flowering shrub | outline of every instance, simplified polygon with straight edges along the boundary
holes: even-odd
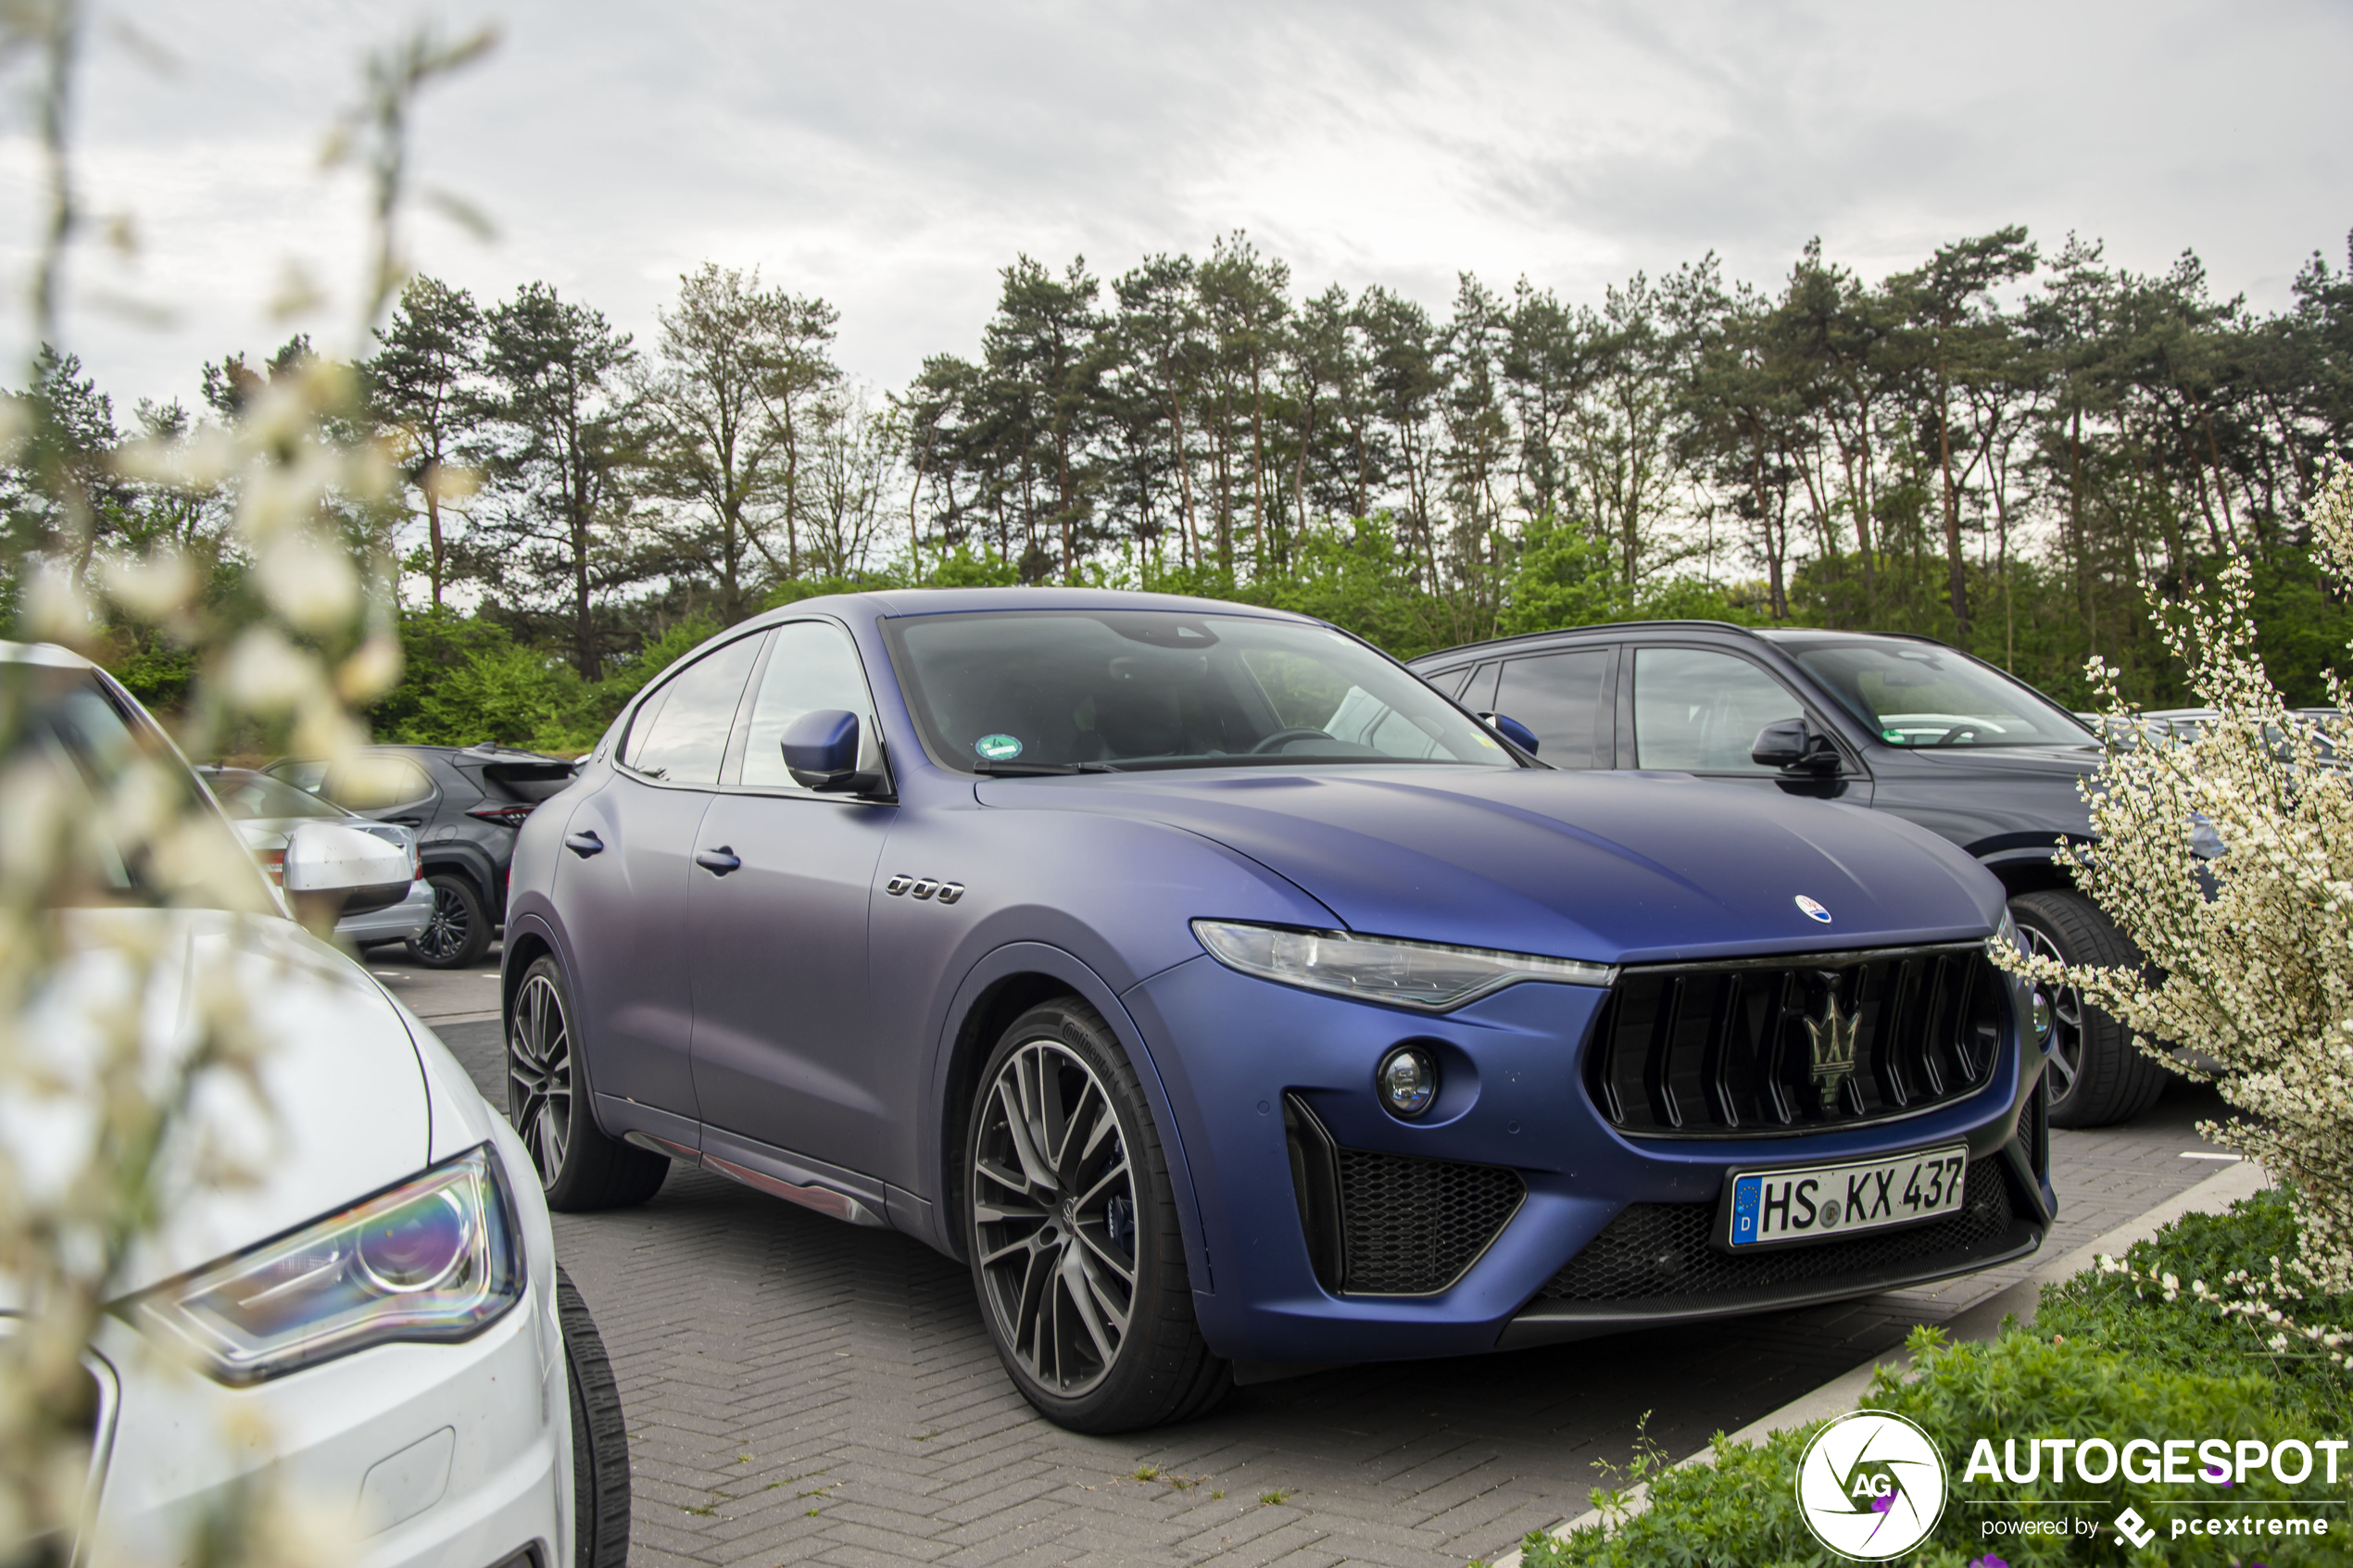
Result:
[[[2320,725],[2289,712],[2257,656],[2249,566],[2241,558],[2224,568],[2208,605],[2151,611],[2167,647],[2183,661],[2201,703],[2220,712],[2190,745],[2111,747],[2101,770],[2084,784],[2097,843],[2063,848],[2059,857],[2080,885],[2137,946],[2147,967],[2067,965],[1995,945],[1995,960],[2046,985],[2071,985],[2130,1028],[2142,1050],[2177,1043],[2197,1053],[2188,1075],[2213,1078],[2238,1118],[2199,1129],[2258,1156],[2293,1196],[2302,1239],[2296,1266],[2322,1290],[2353,1290],[2353,784]],[[2315,553],[2340,583],[2353,583],[2353,474],[2339,471],[2310,515]],[[2117,673],[2095,657],[2089,670],[2105,713],[2124,716]],[[2342,681],[2331,674],[2331,703],[2347,705]]]

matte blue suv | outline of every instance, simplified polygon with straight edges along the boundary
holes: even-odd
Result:
[[[1051,1419],[1087,1431],[1129,1429],[1207,1410],[1234,1382],[1296,1365],[1463,1354],[1874,1292],[2031,1252],[2053,1217],[2033,997],[1987,961],[1988,938],[2014,940],[1999,882],[1955,847],[1901,820],[1674,775],[1554,771],[1363,643],[1304,617],[1166,596],[1043,589],[910,591],[808,600],[731,628],[638,697],[561,794],[528,820],[516,849],[504,963],[511,1110],[559,1210],[643,1201],[682,1160],[853,1223],[894,1227],[969,1262],[987,1323],[1014,1383]]]

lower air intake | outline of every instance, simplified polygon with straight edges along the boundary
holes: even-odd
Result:
[[[1342,1290],[1351,1294],[1414,1295],[1436,1293],[1451,1286],[1485,1249],[1520,1205],[1526,1189],[1517,1173],[1505,1168],[1338,1148],[1337,1155],[1345,1261]]]
[[[1961,1210],[1939,1221],[1876,1234],[1747,1255],[1723,1252],[1712,1245],[1717,1211],[1715,1203],[1631,1203],[1543,1286],[1532,1304],[1671,1301],[1677,1307],[1705,1306],[1708,1299],[1766,1295],[1809,1285],[1829,1286],[1848,1275],[1866,1280],[1914,1265],[1994,1249],[2009,1236],[2015,1216],[2009,1190],[1994,1159],[1970,1164]]]

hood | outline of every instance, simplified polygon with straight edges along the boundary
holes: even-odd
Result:
[[[2003,890],[1992,875],[1924,829],[1867,810],[1674,774],[1426,767],[1077,776],[982,782],[977,796],[988,807],[1103,811],[1162,822],[1211,838],[1265,865],[1325,904],[1349,930],[1614,963],[1971,939],[1988,935],[2002,916]],[[1802,895],[1830,910],[1829,924],[1811,919],[1796,902]]]
[[[106,1059],[108,1037],[96,1019],[110,1009],[137,1020],[143,1062],[153,1085],[164,1085],[195,1043],[202,999],[226,986],[243,999],[257,1060],[250,1085],[230,1071],[210,1072],[172,1133],[163,1163],[164,1219],[134,1257],[120,1286],[133,1291],[306,1223],[414,1173],[428,1162],[431,1133],[426,1086],[416,1046],[392,1000],[351,961],[288,921],[209,910],[75,910],[60,917],[69,955],[35,1008],[25,1043],[58,1085],[56,1096],[31,1097],[14,1085],[0,1105],[0,1142],[37,1202],[84,1164],[94,1134],[94,1075]],[[204,1175],[200,1149],[224,1150],[244,1168],[243,1180]],[[14,1292],[0,1279],[0,1306]]]

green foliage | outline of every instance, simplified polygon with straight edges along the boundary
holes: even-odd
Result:
[[[2353,1425],[2353,1390],[2342,1371],[2300,1345],[2285,1354],[2270,1348],[2267,1335],[2244,1319],[2192,1303],[2187,1295],[2171,1303],[2137,1291],[2124,1277],[2088,1272],[2044,1289],[2033,1332],[2084,1342],[2137,1362],[2187,1371],[2250,1370],[2272,1378],[2278,1401],[2306,1411],[2315,1425],[2334,1434]],[[2293,1260],[2297,1251],[2296,1224],[2285,1193],[2269,1188],[2221,1215],[2191,1214],[2163,1228],[2155,1238],[2133,1245],[2122,1260],[2145,1275],[2204,1282],[2217,1290],[2233,1271],[2269,1280],[2274,1260]],[[2313,1294],[2299,1302],[2280,1302],[2302,1323],[2353,1332],[2353,1297]]]
[[[1633,596],[1619,575],[1615,549],[1578,525],[1558,523],[1548,512],[1531,521],[1523,538],[1507,600],[1497,625],[1497,634],[1511,635],[1631,618]]]
[[[2046,1468],[2036,1483],[1962,1479],[1981,1437],[1999,1455],[2007,1439],[2034,1436],[2173,1439],[2221,1436],[2279,1439],[2339,1434],[2347,1417],[2345,1385],[2324,1363],[2266,1354],[2256,1332],[2183,1292],[2171,1303],[2090,1271],[2045,1290],[2032,1328],[2009,1324],[1993,1343],[1945,1345],[1938,1330],[1915,1330],[1909,1374],[1883,1369],[1859,1405],[1907,1416],[1939,1442],[1951,1466],[1953,1494],[1932,1540],[1912,1560],[1930,1568],[1959,1568],[1991,1550],[2013,1568],[2120,1561],[2108,1536],[1983,1537],[1982,1520],[2040,1516],[2004,1501],[2055,1496]],[[1595,1505],[1617,1516],[1614,1528],[1580,1530],[1566,1541],[1531,1534],[1524,1547],[1527,1568],[1827,1568],[1839,1562],[1806,1528],[1794,1500],[1796,1466],[1818,1422],[1737,1448],[1718,1436],[1714,1464],[1669,1468],[1658,1451],[1642,1444],[1622,1482],[1647,1485],[1648,1509],[1625,1517],[1625,1488],[1596,1493]],[[2131,1252],[2140,1269],[2217,1281],[2235,1268],[2269,1274],[2271,1258],[2293,1255],[2294,1220],[2284,1198],[2269,1192],[2217,1216],[2187,1216]],[[2312,1486],[2284,1487],[2259,1471],[2236,1486],[2203,1482],[2164,1493],[2185,1502],[2246,1504],[2309,1497]],[[2065,1492],[2083,1515],[2108,1520],[2145,1494],[2119,1474],[2104,1484],[2082,1481],[2070,1468]],[[2259,1551],[2274,1567],[2343,1561],[2342,1541],[2265,1537]],[[2161,1538],[2129,1560],[2154,1564],[2221,1561],[2209,1537]],[[2353,1298],[2302,1303],[2304,1320],[2353,1325]]]
[[[494,741],[566,756],[585,752],[626,703],[654,677],[721,629],[708,617],[692,617],[674,625],[595,683],[584,682],[562,656],[519,641],[497,621],[431,608],[404,616],[401,628],[405,664],[401,682],[368,713],[378,740],[415,744],[470,745]]]
[[[945,558],[926,568],[923,585],[941,587],[984,587],[1014,585],[1021,580],[1016,563],[985,546],[976,554],[968,543],[960,543]]]

